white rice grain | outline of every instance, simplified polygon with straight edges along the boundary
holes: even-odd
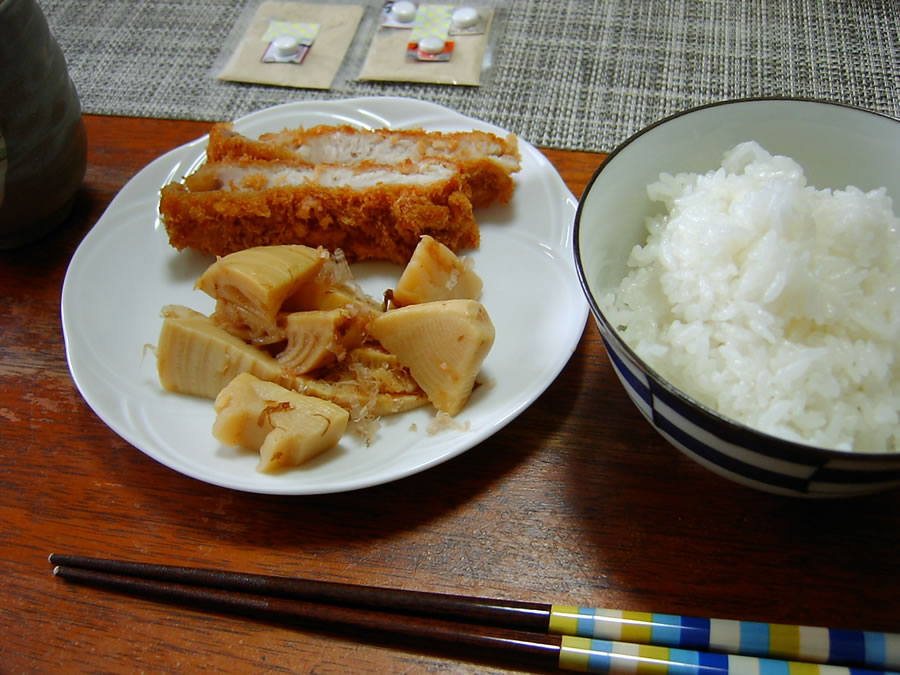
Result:
[[[771,155],[755,142],[745,142],[726,153],[721,167],[706,174],[663,175],[646,189],[650,198],[665,205],[665,214],[647,221],[648,241],[631,252],[627,278],[600,304],[626,341],[660,375],[698,401],[739,422],[783,438],[834,449],[889,453],[900,449],[900,381],[895,351],[900,333],[900,221],[884,188],[865,193],[854,187],[831,191],[808,186],[802,167],[790,158]]]

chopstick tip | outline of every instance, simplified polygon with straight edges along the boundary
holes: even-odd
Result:
[[[52,573],[54,576],[58,575],[60,571],[60,566],[56,565],[58,566],[54,566]]]

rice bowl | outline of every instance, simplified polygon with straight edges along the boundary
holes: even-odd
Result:
[[[891,208],[900,193],[896,165],[900,144],[897,120],[840,105],[791,99],[757,99],[714,104],[676,115],[639,132],[612,153],[596,173],[580,201],[575,228],[575,256],[580,279],[617,374],[643,415],[674,445],[708,468],[746,485],[783,494],[833,496],[865,493],[900,485],[900,456],[897,452],[900,391],[893,348],[900,327],[900,273],[892,271],[900,254],[900,223]],[[741,221],[734,228],[722,228],[723,213]]]

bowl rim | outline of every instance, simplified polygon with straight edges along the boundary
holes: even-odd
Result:
[[[813,98],[781,96],[757,96],[713,101],[670,114],[638,130],[613,149],[594,172],[579,198],[573,228],[573,253],[578,279],[593,315],[616,341],[618,346],[647,379],[651,386],[660,388],[681,404],[688,406],[720,427],[728,430],[730,437],[757,438],[767,444],[765,448],[751,447],[752,452],[778,458],[786,450],[794,457],[825,457],[829,460],[873,463],[887,460],[900,461],[900,452],[879,452],[840,450],[813,445],[773,435],[722,414],[672,384],[660,375],[641,358],[619,334],[606,317],[589,286],[582,262],[580,236],[584,206],[593,186],[605,169],[634,142],[651,131],[675,119],[713,108],[755,103],[777,102],[834,107],[878,117],[900,124],[900,119],[850,104]],[[612,362],[612,357],[607,353],[607,358]],[[601,331],[601,339],[606,340]]]

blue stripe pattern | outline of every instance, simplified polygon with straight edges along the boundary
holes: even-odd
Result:
[[[578,614],[584,617],[576,619],[576,635],[589,638],[593,636],[596,623],[595,617],[597,612],[594,609],[585,607],[578,607]]]
[[[860,631],[855,631],[836,629],[829,629],[829,660],[833,660],[837,662],[860,663],[864,662],[866,652],[864,634]]]
[[[723,654],[710,652],[698,652],[699,659],[698,668],[698,673],[702,674],[707,673],[727,673],[729,669],[729,658],[727,654]]]
[[[765,654],[769,652],[770,633],[768,624],[759,622],[743,621],[740,624],[740,653],[745,654]]]
[[[589,656],[587,666],[588,672],[597,673],[608,673],[611,669],[609,654],[613,652],[613,646],[612,642],[605,640],[591,639],[590,644],[592,652]]]
[[[759,659],[759,675],[789,675],[789,666],[787,661],[776,660],[772,659]]]
[[[681,637],[683,633],[681,626],[682,618],[677,615],[652,613],[651,640],[652,643],[670,646],[677,646],[681,644]]]
[[[650,391],[646,385],[636,377],[626,365],[624,360],[618,354],[605,338],[601,335],[602,340],[606,349],[608,356],[621,377],[625,379],[636,394],[642,398],[648,407],[652,407],[652,399]]]
[[[682,617],[681,623],[682,629],[679,644],[680,647],[692,649],[704,649],[708,648],[710,635],[710,620],[706,618],[692,617]]]
[[[887,656],[886,639],[885,634],[867,631],[863,633],[864,637],[866,663],[868,664],[885,667],[887,663]]]
[[[799,673],[813,672],[821,674],[825,672],[843,673],[847,675],[898,675],[887,671],[854,667],[828,666],[817,663],[804,663],[771,658],[745,657],[733,657],[728,654],[681,648],[651,648],[599,638],[589,638],[586,645],[570,646],[577,654],[574,661],[565,664],[560,660],[560,667],[595,673],[611,673],[623,669],[637,674],[662,673],[666,675],[726,675],[743,672],[756,672],[760,675],[789,675]],[[842,649],[851,644],[850,650],[858,648],[862,631],[839,631],[837,642]],[[767,631],[760,630],[765,625],[754,622],[741,622],[742,626],[747,626],[750,642],[758,642]]]
[[[575,625],[568,624],[565,630],[574,630],[574,634],[604,644],[603,648],[621,646],[616,640],[668,648],[671,662],[669,668],[676,668],[678,675],[700,675],[700,666],[717,667],[719,657],[705,655],[711,650],[759,658],[768,671],[760,675],[791,675],[785,668],[785,661],[818,662],[821,657],[827,664],[841,664],[849,670],[853,665],[865,665],[868,670],[859,670],[860,674],[871,675],[875,672],[896,670],[900,659],[900,635],[871,631],[824,629],[825,635],[815,638],[815,644],[789,644],[800,637],[803,627],[752,621],[729,620],[718,633],[715,648],[711,647],[713,628],[726,620],[661,613],[632,613],[586,607],[568,608],[577,612],[574,617],[568,610],[565,618],[575,620]],[[612,664],[633,658],[622,652],[612,652]],[[633,626],[641,629],[638,637],[630,636],[626,628]],[[772,645],[772,640],[790,643]],[[773,647],[779,650],[776,656],[770,651]],[[650,656],[649,664],[660,657]],[[828,655],[820,653],[820,648],[825,648]],[[707,661],[692,660],[705,657]],[[701,656],[691,657],[697,651]]]
[[[698,675],[699,657],[699,652],[691,650],[685,650],[672,648],[669,653],[671,661],[678,663],[669,664],[668,671],[668,675]]]
[[[806,492],[808,484],[806,480],[792,476],[771,471],[743,462],[700,441],[664,417],[654,413],[654,421],[657,427],[685,448],[710,462],[738,475],[760,482],[800,492]]]

